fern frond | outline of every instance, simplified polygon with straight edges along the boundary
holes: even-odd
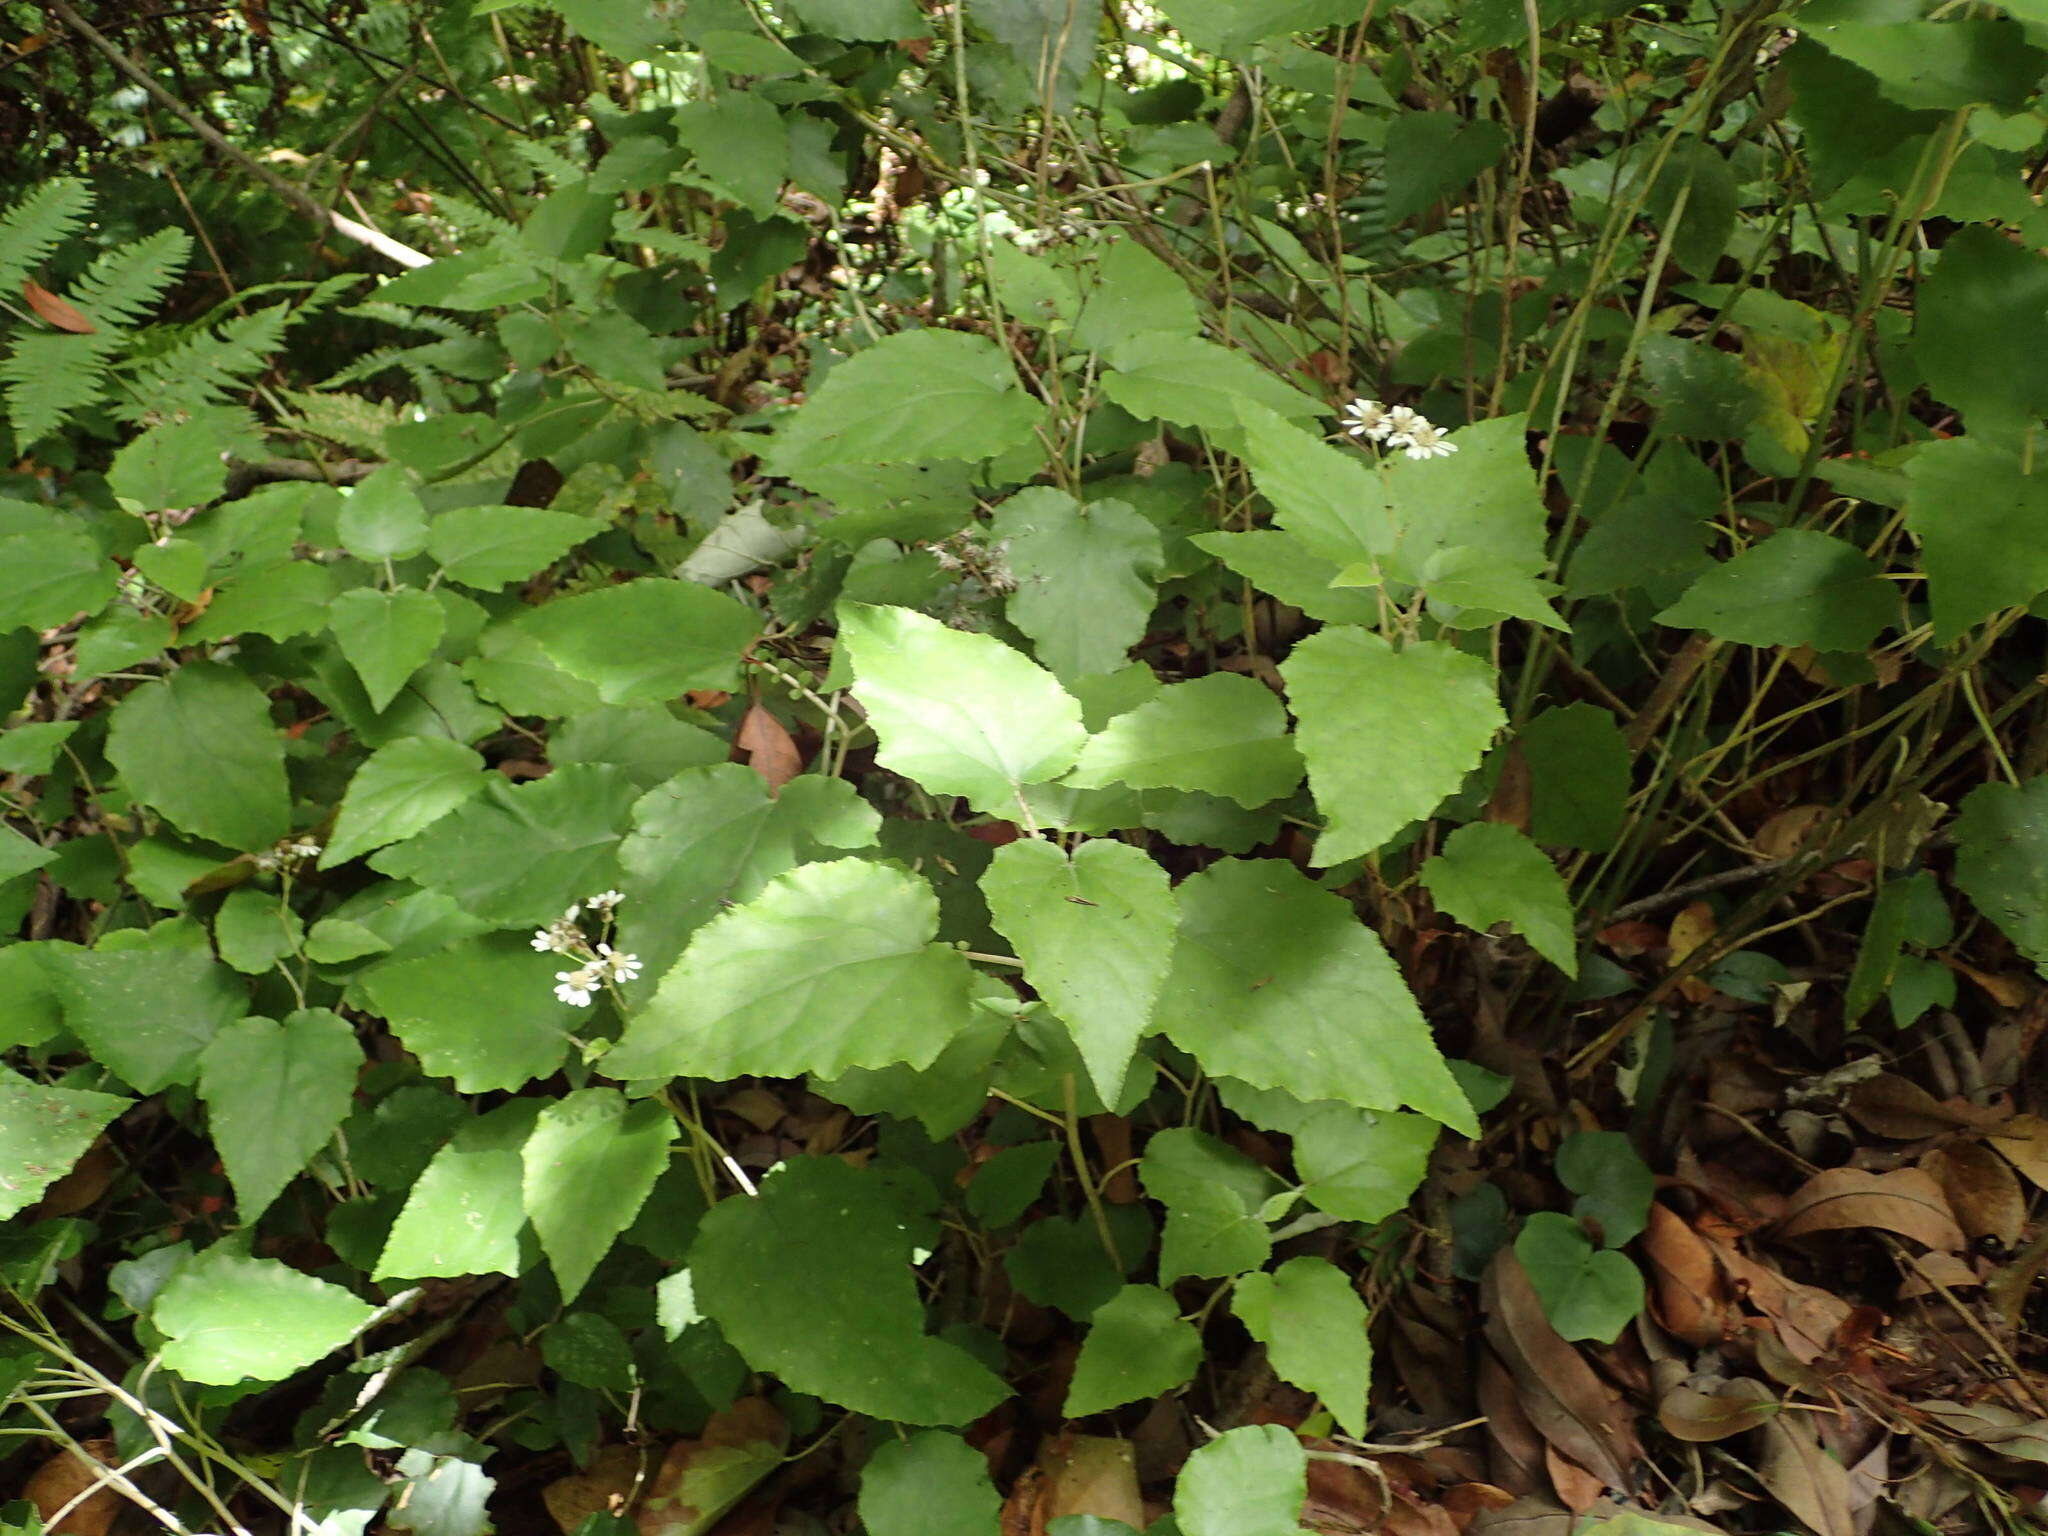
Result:
[[[72,178],[58,178],[45,183],[0,215],[0,293],[18,295],[23,281],[74,231],[91,207],[91,195],[84,182]]]
[[[277,395],[290,409],[280,420],[279,426],[373,457],[385,454],[384,433],[401,421],[401,409],[396,403],[371,401],[352,394],[322,394],[307,390],[277,390]]]
[[[146,314],[183,271],[191,249],[191,236],[176,228],[165,228],[135,243],[110,250],[98,257],[67,294],[68,299],[101,329],[127,329]]]
[[[536,140],[514,138],[511,144],[512,149],[537,172],[558,187],[584,180],[588,175],[587,169],[576,164],[551,146]]]
[[[223,400],[264,367],[279,348],[294,317],[288,306],[274,305],[208,329],[194,329],[172,347],[133,366],[127,377],[129,397],[114,408],[114,415],[131,422],[174,419]]]
[[[415,348],[390,345],[372,350],[320,381],[315,387],[322,391],[332,390],[368,379],[394,367],[405,367],[404,360]]]
[[[473,244],[485,237],[504,237],[512,234],[517,227],[509,221],[456,194],[437,191],[434,197],[435,214]]]
[[[468,329],[453,319],[421,309],[372,299],[351,306],[340,312],[349,316],[379,321],[397,328],[423,331],[444,339],[469,336]]]
[[[16,337],[5,357],[0,357],[0,384],[5,386],[5,411],[18,447],[24,449],[58,427],[75,411],[98,400],[104,389],[108,361],[120,340],[108,334],[31,333]]]

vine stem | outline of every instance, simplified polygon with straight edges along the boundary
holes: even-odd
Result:
[[[1110,1228],[1099,1188],[1090,1171],[1081,1138],[1079,1121],[1076,1111],[1076,1088],[1073,1074],[1067,1072],[1062,1078],[1064,1116],[1063,1123],[1067,1146],[1075,1173],[1106,1251],[1119,1270],[1123,1270],[1123,1263]]]

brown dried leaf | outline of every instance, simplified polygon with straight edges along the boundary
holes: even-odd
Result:
[[[1900,1296],[1910,1298],[1932,1294],[1941,1288],[1952,1290],[1978,1287],[1983,1282],[1974,1269],[1963,1259],[1953,1254],[1938,1252],[1928,1252],[1917,1256],[1911,1260],[1913,1273],[1908,1274],[1900,1288]]]
[[[1988,1144],[2006,1159],[2016,1170],[2039,1188],[2048,1189],[2048,1121],[2033,1115],[2017,1115],[1992,1130],[1987,1135]]]
[[[1533,783],[1531,770],[1521,743],[1512,741],[1502,758],[1501,774],[1484,812],[1485,821],[1506,824],[1524,833],[1528,831],[1532,806]]]
[[[58,1451],[31,1474],[19,1494],[33,1504],[41,1521],[47,1523],[82,1493],[86,1496],[56,1524],[48,1527],[51,1536],[104,1536],[123,1506],[123,1497],[110,1486],[99,1482],[105,1468],[117,1464],[115,1445],[111,1439],[93,1439]]]
[[[1047,1446],[1041,1453],[1044,1519],[1048,1521],[1068,1516],[1095,1516],[1142,1529],[1146,1524],[1137,1477],[1134,1448],[1127,1440],[1069,1434]]]
[[[1854,1512],[1858,1503],[1848,1470],[1823,1449],[1812,1425],[1799,1415],[1780,1415],[1763,1425],[1764,1451],[1759,1470],[1767,1490],[1818,1536],[1857,1536]]]
[[[1561,1501],[1575,1514],[1582,1513],[1600,1500],[1606,1491],[1606,1486],[1600,1477],[1566,1457],[1559,1454],[1553,1445],[1545,1445],[1545,1464],[1552,1485]]]
[[[1938,1101],[1920,1085],[1896,1074],[1882,1073],[1853,1085],[1846,1099],[1846,1112],[1864,1128],[1895,1140],[1916,1140],[1962,1129],[1979,1129],[1996,1120],[1997,1115],[1961,1100]]]
[[[1951,1434],[1973,1440],[1999,1455],[2014,1459],[2048,1463],[2048,1420],[2033,1418],[2000,1404],[1986,1402],[1972,1405],[1936,1400],[1915,1403],[1910,1406]]]
[[[1780,1406],[1761,1383],[1748,1379],[1723,1383],[1715,1391],[1705,1391],[1682,1383],[1665,1394],[1657,1407],[1659,1421],[1675,1438],[1698,1443],[1714,1442],[1758,1426],[1777,1414]]]
[[[1629,1468],[1640,1451],[1625,1404],[1593,1371],[1579,1351],[1563,1340],[1548,1321],[1534,1288],[1510,1247],[1504,1247],[1490,1264],[1482,1284],[1486,1336],[1513,1379],[1519,1403],[1544,1439],[1615,1489],[1630,1487]]]
[[[1676,1213],[1660,1202],[1651,1203],[1643,1248],[1651,1263],[1658,1320],[1667,1331],[1688,1344],[1705,1347],[1724,1336],[1728,1303],[1712,1247]]]
[[[1485,1422],[1489,1475],[1493,1481],[1517,1494],[1547,1492],[1549,1485],[1544,1459],[1545,1443],[1518,1400],[1512,1376],[1491,1350],[1481,1350],[1476,1401]]]
[[[641,1453],[628,1445],[611,1445],[599,1449],[586,1470],[557,1479],[543,1488],[543,1503],[564,1536],[571,1536],[588,1516],[595,1514],[621,1514],[632,1493],[641,1465]]]
[[[651,1481],[634,1521],[640,1536],[702,1536],[779,1465],[788,1443],[788,1427],[780,1415],[764,1398],[744,1398],[711,1417],[699,1438],[674,1442]]]
[[[1973,1240],[1989,1236],[2009,1247],[2018,1242],[2026,1221],[2026,1199],[2009,1164],[1980,1143],[1962,1142],[1929,1151],[1920,1164],[1939,1183],[1962,1231]]]
[[[802,770],[802,760],[793,738],[780,721],[760,703],[754,703],[743,715],[734,738],[735,744],[745,756],[747,764],[763,776],[772,792],[776,792]]]
[[[1903,1168],[1884,1175],[1848,1167],[1826,1170],[1808,1180],[1792,1198],[1780,1233],[1788,1239],[1823,1231],[1874,1228],[1905,1236],[1932,1248],[1958,1252],[1967,1244],[1940,1186],[1921,1168]]]
[[[88,334],[96,332],[97,328],[84,314],[68,301],[30,279],[23,282],[24,299],[37,316],[59,330],[75,334]]]
[[[1816,841],[1817,834],[1833,813],[1829,807],[1816,804],[1793,806],[1770,817],[1750,840],[1752,846],[1763,859],[1776,859],[1788,857]]]

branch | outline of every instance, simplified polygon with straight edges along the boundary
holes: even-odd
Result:
[[[434,258],[322,205],[317,199],[246,154],[154,80],[141,66],[84,19],[66,0],[44,0],[54,15],[211,147],[259,181],[303,215],[372,250],[404,268],[427,266]]]

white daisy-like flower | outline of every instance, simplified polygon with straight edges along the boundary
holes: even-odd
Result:
[[[579,928],[569,918],[563,918],[535,931],[530,942],[533,949],[538,952],[552,952],[567,955],[576,953],[583,942],[583,936]]]
[[[321,851],[321,845],[308,841],[296,841],[287,845],[287,852],[301,859],[316,857]]]
[[[1415,460],[1450,456],[1458,451],[1457,445],[1449,441],[1444,429],[1425,422],[1402,435],[1406,439],[1399,444],[1407,458]]]
[[[595,990],[601,983],[601,979],[592,967],[586,966],[573,971],[557,972],[556,976],[558,985],[554,989],[554,994],[560,1002],[577,1007],[589,1007]]]
[[[611,980],[618,982],[629,982],[638,978],[643,967],[636,954],[616,952],[607,944],[600,943],[597,947],[600,962],[608,972]]]
[[[1393,446],[1404,446],[1406,440],[1419,428],[1428,428],[1430,424],[1425,417],[1410,407],[1396,406],[1388,410],[1385,419],[1386,430],[1381,439]]]
[[[1382,440],[1391,429],[1387,423],[1389,412],[1379,401],[1357,397],[1344,407],[1345,430],[1349,435],[1366,437],[1376,441]]]
[[[606,890],[588,898],[585,904],[595,913],[608,913],[624,900],[623,892],[615,890]]]

